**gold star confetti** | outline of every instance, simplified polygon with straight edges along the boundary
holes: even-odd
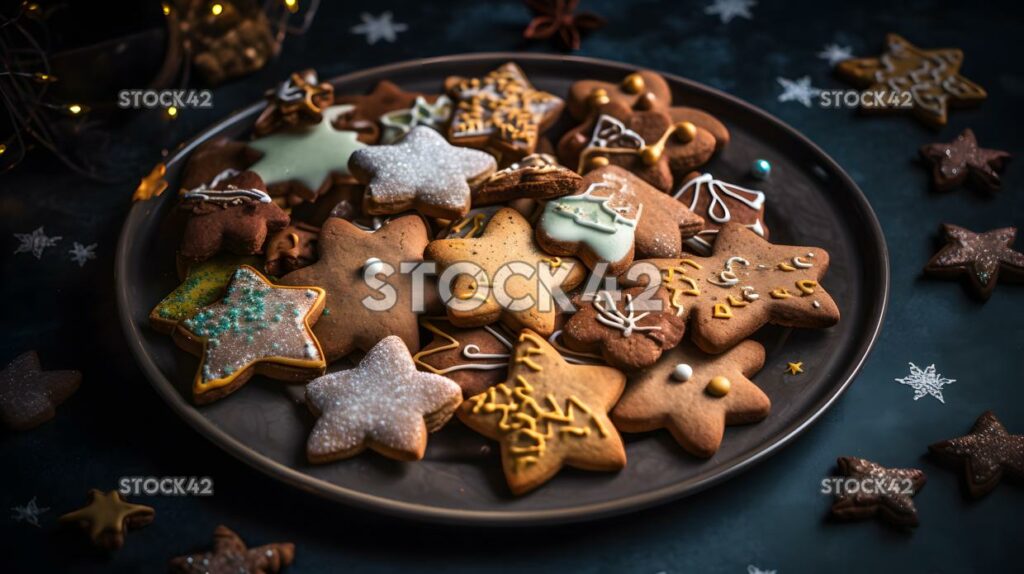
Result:
[[[803,362],[789,362],[788,365],[787,370],[790,374],[794,375],[798,374],[803,373]]]

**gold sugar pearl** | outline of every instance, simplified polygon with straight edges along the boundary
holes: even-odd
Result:
[[[621,87],[625,92],[632,94],[639,94],[645,87],[645,82],[642,76],[636,72],[625,77],[622,82]]]
[[[688,121],[682,121],[674,125],[674,135],[681,142],[686,143],[693,141],[697,134],[697,127],[692,123]]]
[[[661,157],[660,150],[656,149],[652,146],[647,146],[642,149],[640,154],[642,162],[646,165],[651,166],[657,164]]]
[[[731,383],[729,379],[720,375],[718,376],[714,376],[707,385],[705,390],[709,394],[716,397],[723,397],[729,393],[731,388]]]
[[[606,166],[610,163],[608,158],[604,156],[591,156],[587,161],[587,167],[590,169],[595,169]]]
[[[595,88],[588,97],[589,104],[594,108],[607,104],[611,101],[606,90],[602,88]]]

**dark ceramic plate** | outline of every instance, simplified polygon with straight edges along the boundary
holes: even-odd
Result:
[[[796,130],[757,108],[708,87],[669,74],[674,101],[705,109],[725,121],[732,133],[732,142],[705,168],[721,179],[754,186],[747,172],[754,158],[766,158],[774,166],[770,180],[757,185],[768,193],[767,222],[773,242],[824,247],[833,259],[824,283],[842,310],[841,324],[827,330],[764,329],[757,335],[769,352],[766,366],[755,380],[772,399],[772,414],[760,424],[727,429],[722,449],[709,461],[687,456],[665,432],[627,436],[628,468],[616,474],[566,470],[538,490],[519,498],[510,495],[504,483],[497,454],[483,439],[454,423],[432,436],[424,462],[398,463],[370,453],[345,461],[315,467],[305,462],[304,443],[313,422],[298,399],[301,388],[257,378],[229,398],[199,409],[190,404],[188,390],[198,362],[148,326],[147,312],[176,285],[173,253],[178,236],[160,231],[176,194],[172,193],[134,205],[124,225],[117,258],[117,284],[120,315],[132,351],[158,392],[182,418],[223,449],[270,476],[326,498],[407,517],[446,522],[496,524],[530,524],[584,520],[635,510],[691,494],[746,469],[780,449],[816,420],[852,381],[873,344],[881,324],[888,296],[888,255],[878,221],[861,191],[835,162]],[[522,54],[477,54],[413,61],[354,73],[333,80],[338,93],[364,93],[380,79],[389,79],[412,91],[437,92],[446,75],[479,76],[507,61],[516,60],[539,88],[564,96],[573,81],[590,77],[615,82],[636,68],[623,64],[583,58]],[[230,116],[185,145],[167,161],[167,176],[172,192],[184,162],[195,146],[216,136],[243,137],[263,105],[257,103]],[[802,359],[806,373],[798,377],[784,377],[786,360]],[[567,117],[549,135],[559,136],[571,124]]]

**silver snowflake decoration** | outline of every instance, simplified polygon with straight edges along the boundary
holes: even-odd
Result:
[[[379,17],[365,12],[361,14],[362,23],[351,28],[351,33],[365,35],[367,43],[372,45],[380,40],[384,40],[391,43],[395,42],[397,38],[397,33],[408,31],[408,26],[403,23],[393,22],[393,13],[389,11],[384,11]]]
[[[835,43],[831,43],[824,46],[822,50],[816,55],[822,59],[827,60],[830,66],[834,66],[841,62],[852,58],[853,56],[851,47],[847,46],[841,46]]]
[[[11,508],[14,514],[10,517],[16,522],[24,522],[40,528],[39,516],[43,513],[47,512],[50,508],[39,508],[36,501],[36,497],[33,497],[25,506],[16,506]]]
[[[63,238],[59,236],[51,237],[47,237],[42,226],[28,234],[14,234],[14,237],[20,241],[20,243],[13,254],[30,253],[38,259],[41,259],[43,252],[46,248],[55,246],[57,242]]]
[[[97,244],[95,243],[85,246],[78,242],[74,242],[74,246],[69,252],[73,261],[79,265],[79,267],[83,267],[88,261],[96,258],[95,248],[97,248]]]
[[[809,76],[804,76],[796,80],[791,80],[786,78],[778,77],[777,81],[783,88],[783,93],[778,96],[778,101],[783,102],[796,101],[807,107],[812,107],[812,99],[820,94],[821,90],[811,85]]]
[[[776,574],[778,570],[762,570],[758,567],[754,565],[748,565],[747,570],[748,574]]]
[[[942,389],[944,385],[954,383],[956,379],[950,379],[944,378],[937,373],[934,365],[929,365],[926,369],[922,370],[911,362],[909,376],[895,379],[899,383],[912,387],[914,391],[914,399],[915,401],[927,395],[931,395],[944,404],[944,399],[942,393]]]
[[[747,19],[752,19],[752,15],[750,9],[757,4],[756,0],[713,0],[713,2],[705,8],[704,13],[710,15],[718,15],[722,23],[726,24],[736,17],[741,17]]]

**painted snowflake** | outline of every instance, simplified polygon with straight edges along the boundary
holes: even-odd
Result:
[[[69,252],[73,261],[79,265],[79,267],[83,267],[88,261],[96,258],[95,248],[96,250],[98,244],[94,243],[86,246],[78,242],[74,242],[74,246]]]
[[[895,379],[899,383],[910,386],[914,391],[914,399],[915,401],[927,395],[931,395],[944,404],[944,399],[942,393],[942,389],[944,385],[954,383],[956,379],[946,379],[936,372],[935,365],[929,365],[926,369],[922,370],[911,362],[909,376]]]
[[[11,508],[14,514],[10,517],[16,522],[24,522],[40,528],[40,523],[39,518],[41,514],[47,512],[50,508],[39,508],[37,504],[36,497],[33,497],[25,506],[16,506]]]
[[[14,234],[15,238],[20,242],[13,254],[30,253],[40,260],[46,248],[54,246],[63,238],[59,236],[51,237],[47,237],[42,226],[28,234]]]
[[[741,17],[747,19],[752,19],[751,8],[757,4],[756,0],[713,0],[713,2],[705,8],[704,13],[710,15],[718,15],[722,23],[726,24],[736,17]]]
[[[379,17],[365,12],[361,14],[362,23],[351,28],[350,31],[355,34],[365,35],[367,43],[372,45],[380,40],[384,40],[391,43],[396,41],[398,33],[407,31],[408,27],[406,24],[393,21],[393,13],[389,11],[385,11]]]
[[[830,66],[834,66],[840,62],[853,58],[852,48],[848,46],[841,46],[835,43],[825,45],[817,55],[821,59],[827,60]]]
[[[778,96],[778,101],[783,102],[796,101],[808,108],[812,106],[812,99],[820,94],[821,90],[811,85],[811,81],[809,76],[804,76],[796,80],[779,77],[777,81],[783,88],[783,93]]]

